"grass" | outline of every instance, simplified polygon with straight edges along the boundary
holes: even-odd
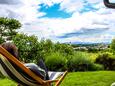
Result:
[[[61,86],[110,86],[112,82],[113,83],[115,80],[115,72],[113,71],[97,71],[93,72],[76,72],[68,73],[68,74],[62,83]],[[0,86],[16,86],[16,84],[12,81],[6,78],[5,79],[1,79],[0,82]]]
[[[0,86],[17,86],[15,85],[17,84],[12,81],[6,78],[4,79],[0,79]]]

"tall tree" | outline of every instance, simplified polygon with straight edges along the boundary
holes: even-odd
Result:
[[[3,39],[11,40],[14,35],[16,35],[17,32],[15,31],[21,27],[21,24],[18,20],[9,18],[0,17],[0,38]]]

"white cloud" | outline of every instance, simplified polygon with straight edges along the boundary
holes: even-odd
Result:
[[[85,0],[63,0],[63,2],[59,5],[61,6],[60,10],[65,10],[67,12],[74,12],[80,10],[81,10],[82,6],[83,8],[84,3],[82,2]]]
[[[22,22],[31,22],[37,19],[37,17],[44,15],[46,13],[38,12],[37,9],[41,8],[37,5],[40,4],[38,0],[4,0],[6,1],[0,0],[1,4],[0,2],[0,10],[3,12],[0,12],[0,16],[6,17],[15,18],[21,21]]]
[[[103,14],[103,10],[99,10],[95,12],[88,12],[81,14],[77,12],[74,12],[72,16],[72,17],[64,19],[59,18],[57,19],[44,18],[37,20],[35,24],[31,26],[35,26],[33,27],[28,27],[30,28],[34,28],[35,30],[35,31],[33,30],[37,36],[39,32],[39,37],[43,37],[53,39],[55,41],[57,40],[61,42],[65,42],[69,41],[73,42],[77,40],[79,41],[90,42],[99,42],[106,41],[112,38],[113,38],[113,36],[109,34],[110,35],[106,35],[107,33],[106,34],[102,34],[98,36],[92,36],[87,38],[83,37],[85,38],[77,37],[71,37],[63,39],[59,39],[57,38],[56,40],[56,36],[61,36],[67,33],[71,33],[75,31],[79,31],[83,28],[94,29],[105,29],[107,28],[112,30],[115,31],[111,28],[115,26],[114,24],[113,24],[115,19],[114,19],[115,17],[112,16],[114,16],[114,12],[108,12],[107,14],[105,13]],[[106,9],[102,8],[105,10],[104,12],[106,11]],[[108,10],[107,8],[107,12]]]
[[[90,3],[98,3],[102,2],[102,0],[86,0]]]
[[[54,41],[67,42],[69,41],[73,42],[77,41],[92,42],[97,42],[106,41],[112,38],[113,38],[114,35],[109,34],[112,32],[115,32],[114,28],[115,26],[115,11],[112,9],[107,9],[103,4],[101,0],[87,0],[89,4],[94,4],[94,7],[98,9],[97,11],[91,11],[80,14],[79,11],[80,10],[84,7],[84,0],[4,0],[0,0],[0,16],[15,18],[21,21],[23,25],[22,30],[21,28],[20,32],[24,32],[30,34],[34,34],[37,36],[41,38],[43,37],[52,39]],[[40,7],[39,4],[43,4],[48,6],[49,7],[54,5],[60,3],[60,9],[58,10],[62,10],[65,11],[69,13],[73,13],[72,16],[72,17],[64,19],[62,18],[39,18],[47,13],[39,12]],[[70,37],[63,39],[56,38],[57,36],[61,36],[68,33],[76,32],[82,30],[82,28],[93,29],[99,29],[97,30],[108,28],[108,34],[107,32],[99,35],[98,36],[96,35],[89,37],[87,35],[86,39],[84,36],[78,37]]]

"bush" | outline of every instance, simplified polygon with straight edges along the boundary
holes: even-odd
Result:
[[[51,55],[46,56],[45,61],[45,63],[49,70],[54,71],[62,71],[66,69],[66,64],[67,60],[66,59],[61,53],[57,52],[54,52],[50,54]]]
[[[92,63],[91,61],[88,57],[90,56],[86,53],[81,52],[77,52],[70,58],[72,59],[68,60],[67,66],[69,71],[85,71],[90,70],[91,65],[93,65],[93,61]]]
[[[101,53],[103,54],[99,54],[95,61],[95,63],[102,64],[103,65],[105,70],[115,70],[115,59],[113,55],[109,53]]]
[[[87,70],[93,71],[104,70],[104,66],[100,64],[92,63],[94,64],[90,64],[89,67],[89,69]]]

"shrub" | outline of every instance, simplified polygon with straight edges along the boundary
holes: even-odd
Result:
[[[95,48],[90,48],[89,46],[88,51],[88,52],[92,52],[95,53],[99,51],[99,49]]]
[[[90,66],[94,63],[92,62],[91,61],[88,57],[90,56],[86,53],[81,52],[77,52],[70,58],[72,59],[68,60],[67,67],[68,65],[68,70],[71,71],[85,71],[90,70]]]
[[[54,71],[58,71],[56,70],[61,71],[65,70],[66,66],[67,59],[66,61],[66,58],[60,53],[58,52],[54,52],[50,54],[51,55],[46,56],[45,61],[45,63],[49,70]]]
[[[100,64],[92,63],[94,64],[90,64],[89,67],[88,71],[89,70],[91,71],[104,70],[104,66]]]
[[[101,53],[103,54],[99,54],[95,61],[95,63],[102,64],[103,65],[105,70],[115,70],[115,59],[113,55],[109,53]]]

